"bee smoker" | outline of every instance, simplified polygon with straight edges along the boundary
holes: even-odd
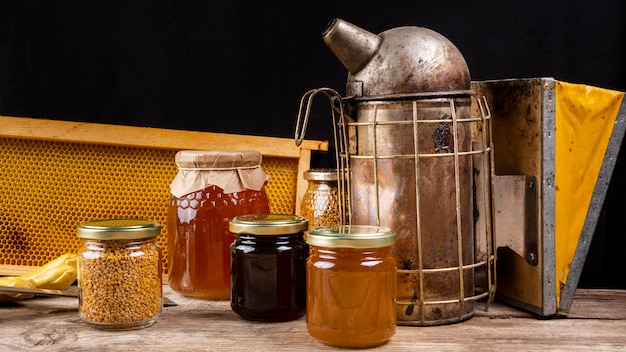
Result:
[[[470,75],[465,59],[449,40],[434,31],[419,27],[397,27],[376,35],[340,19],[333,19],[322,34],[325,43],[348,70],[345,98],[327,88],[308,92],[301,103],[301,115],[306,101],[321,91],[333,101],[336,129],[338,176],[343,178],[347,200],[347,211],[344,219],[351,224],[386,226],[397,232],[397,241],[392,250],[398,264],[397,309],[398,325],[437,325],[463,321],[473,316],[477,299],[489,296],[489,302],[494,292],[493,268],[495,264],[491,220],[491,175],[490,118],[486,101],[478,99],[473,104]]]

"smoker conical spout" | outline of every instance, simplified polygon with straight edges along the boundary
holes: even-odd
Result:
[[[455,92],[465,95],[471,94],[471,82],[467,63],[456,46],[441,34],[426,28],[414,26],[406,26],[393,28],[377,34],[373,34],[356,26],[339,19],[332,19],[322,34],[323,40],[349,71],[346,87],[346,96],[372,97],[403,94],[435,94]]]
[[[378,35],[369,32],[359,27],[340,19],[332,19],[322,34],[323,40],[330,49],[338,58],[350,73],[354,74],[358,72],[367,65],[378,49],[381,39]]]

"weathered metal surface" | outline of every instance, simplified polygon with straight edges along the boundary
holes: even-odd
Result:
[[[375,37],[369,32],[335,19],[324,33],[323,39],[349,71],[347,82],[349,114],[355,121],[347,121],[338,140],[349,141],[341,154],[342,162],[349,170],[348,177],[350,205],[349,218],[353,224],[374,224],[391,228],[399,235],[393,248],[398,264],[397,322],[402,325],[436,325],[466,320],[474,314],[475,272],[473,155],[485,152],[473,150],[472,131],[480,119],[472,120],[470,115],[471,97],[469,70],[463,56],[449,40],[434,31],[419,27],[401,27],[388,30]],[[488,148],[489,140],[479,144]]]

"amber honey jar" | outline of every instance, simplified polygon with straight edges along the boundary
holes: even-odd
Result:
[[[79,297],[79,314],[81,319],[92,326],[107,330],[127,330],[148,327],[155,322],[162,309],[162,265],[161,248],[157,245],[156,240],[161,228],[160,224],[144,219],[104,219],[83,223],[78,226],[77,234],[84,244],[77,261]]]
[[[187,151],[179,151],[174,158],[179,170],[171,185],[171,196],[168,213],[168,279],[170,287],[175,291],[184,295],[203,299],[226,300],[230,299],[230,257],[229,248],[234,238],[228,227],[231,219],[239,215],[263,213],[269,213],[269,203],[264,187],[269,178],[261,167],[262,155],[256,151]]]
[[[239,216],[230,221],[230,229],[235,235],[235,240],[231,246],[231,309],[244,319],[260,321],[286,321],[296,319],[306,312],[306,261],[308,254],[308,246],[303,238],[308,226],[307,220],[300,216],[285,214],[260,214]]]
[[[388,228],[372,226],[340,225],[339,226],[317,227],[309,231],[306,240],[310,247],[310,255],[307,261],[307,305],[306,320],[308,333],[322,343],[333,346],[359,348],[372,347],[386,343],[396,332],[396,261],[391,252],[391,247],[395,242],[396,234]]]
[[[303,173],[304,178],[308,183],[307,188],[302,198],[300,215],[306,218],[309,222],[309,228],[342,224],[340,209],[339,205],[340,201],[338,186],[338,175],[336,169],[311,169]]]

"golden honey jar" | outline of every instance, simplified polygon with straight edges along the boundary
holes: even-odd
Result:
[[[388,228],[372,226],[345,226],[318,227],[309,231],[306,240],[310,247],[310,254],[307,261],[307,314],[306,319],[308,333],[322,343],[333,346],[357,348],[365,348],[385,344],[396,332],[396,261],[391,252],[391,247],[395,242],[396,234]]]

